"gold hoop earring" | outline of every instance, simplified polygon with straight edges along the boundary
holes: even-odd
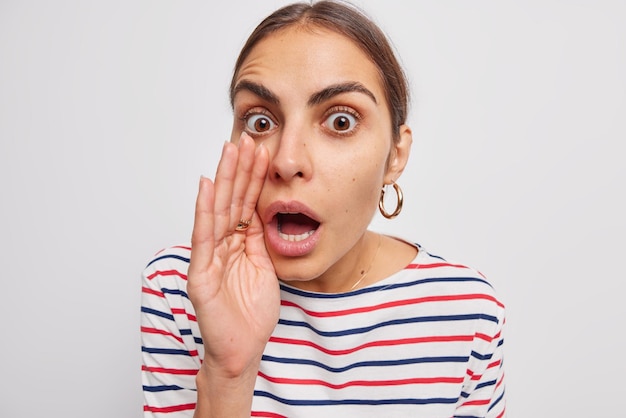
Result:
[[[397,198],[397,202],[395,210],[391,214],[386,211],[384,206],[384,202],[385,188],[382,188],[379,200],[379,209],[381,213],[385,218],[390,219],[394,218],[401,212],[403,204],[403,194],[401,188],[395,181],[392,185],[396,193]]]

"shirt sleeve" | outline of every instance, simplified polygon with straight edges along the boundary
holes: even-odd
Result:
[[[186,292],[187,273],[190,249],[186,247],[173,247],[157,254],[144,270],[142,276],[141,311],[142,375],[144,402],[143,409],[145,418],[180,418],[193,416],[196,400],[196,387],[195,378],[200,366],[203,355],[203,347],[193,307]]]
[[[503,356],[503,332],[505,321],[504,305],[494,298],[485,311],[485,315],[496,317],[495,326],[482,329],[478,326],[474,338],[474,346],[471,352],[462,393],[458,401],[454,417],[460,418],[469,417],[501,418],[505,417],[505,394]]]

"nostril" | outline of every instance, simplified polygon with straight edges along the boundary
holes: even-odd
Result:
[[[277,171],[275,171],[273,175],[274,179],[276,179],[277,180],[282,178],[281,174]],[[303,178],[304,176],[303,172],[299,171],[300,172],[295,173],[294,177],[296,177]]]
[[[309,171],[306,166],[305,168],[300,162],[286,159],[281,159],[276,156],[270,164],[268,178],[272,179],[272,181],[283,181],[288,182],[294,179],[306,179]]]

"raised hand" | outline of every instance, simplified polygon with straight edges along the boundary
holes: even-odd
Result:
[[[191,260],[188,273],[188,292],[195,309],[204,343],[205,355],[200,374],[206,374],[207,381],[214,382],[245,377],[248,383],[255,378],[262,352],[278,320],[280,298],[277,278],[271,261],[265,247],[262,223],[255,209],[265,178],[269,161],[268,151],[262,145],[255,149],[255,143],[248,135],[242,134],[238,146],[232,143],[225,143],[214,183],[205,178],[201,179],[197,201],[192,239]],[[235,231],[240,220],[251,220],[250,226],[242,231]],[[203,386],[199,383],[199,406],[201,401]],[[217,393],[221,388],[210,388]]]

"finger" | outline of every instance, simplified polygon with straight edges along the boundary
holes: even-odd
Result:
[[[237,223],[240,219],[249,220],[251,213],[242,213],[243,206],[246,195],[249,188],[253,166],[255,163],[255,145],[253,139],[243,132],[239,141],[239,154],[236,177],[233,192],[231,206],[231,229],[234,229]]]
[[[251,169],[251,173],[249,182],[243,202],[242,219],[252,219],[262,189],[265,182],[267,172],[269,164],[269,153],[266,147],[262,143],[256,150],[254,157],[254,163]]]
[[[268,271],[274,272],[274,266],[270,257],[269,256],[263,237],[263,229],[264,227],[259,216],[256,212],[253,212],[252,218],[252,223],[250,227],[246,232],[245,239],[245,247],[246,255],[251,262],[258,268]]]
[[[233,191],[237,169],[238,151],[236,146],[230,142],[226,142],[222,151],[222,155],[217,170],[215,180],[214,226],[214,236],[217,243],[229,234],[231,222],[231,207]]]
[[[213,208],[214,202],[214,187],[212,182],[208,178],[201,177],[199,185],[198,195],[196,201],[194,222],[191,241],[192,245],[191,258],[189,270],[189,278],[195,277],[193,273],[203,272],[207,270],[212,261],[214,246],[214,236],[213,232],[214,218]]]
[[[250,219],[252,219],[252,223],[246,235],[246,252],[248,257],[252,260],[255,265],[268,271],[274,271],[274,267],[267,252],[264,239],[259,239],[259,234],[262,238],[264,231],[264,227],[261,219],[256,210],[256,205],[265,181],[269,163],[269,152],[262,143],[257,149],[249,188],[244,201],[244,214],[251,213]]]

